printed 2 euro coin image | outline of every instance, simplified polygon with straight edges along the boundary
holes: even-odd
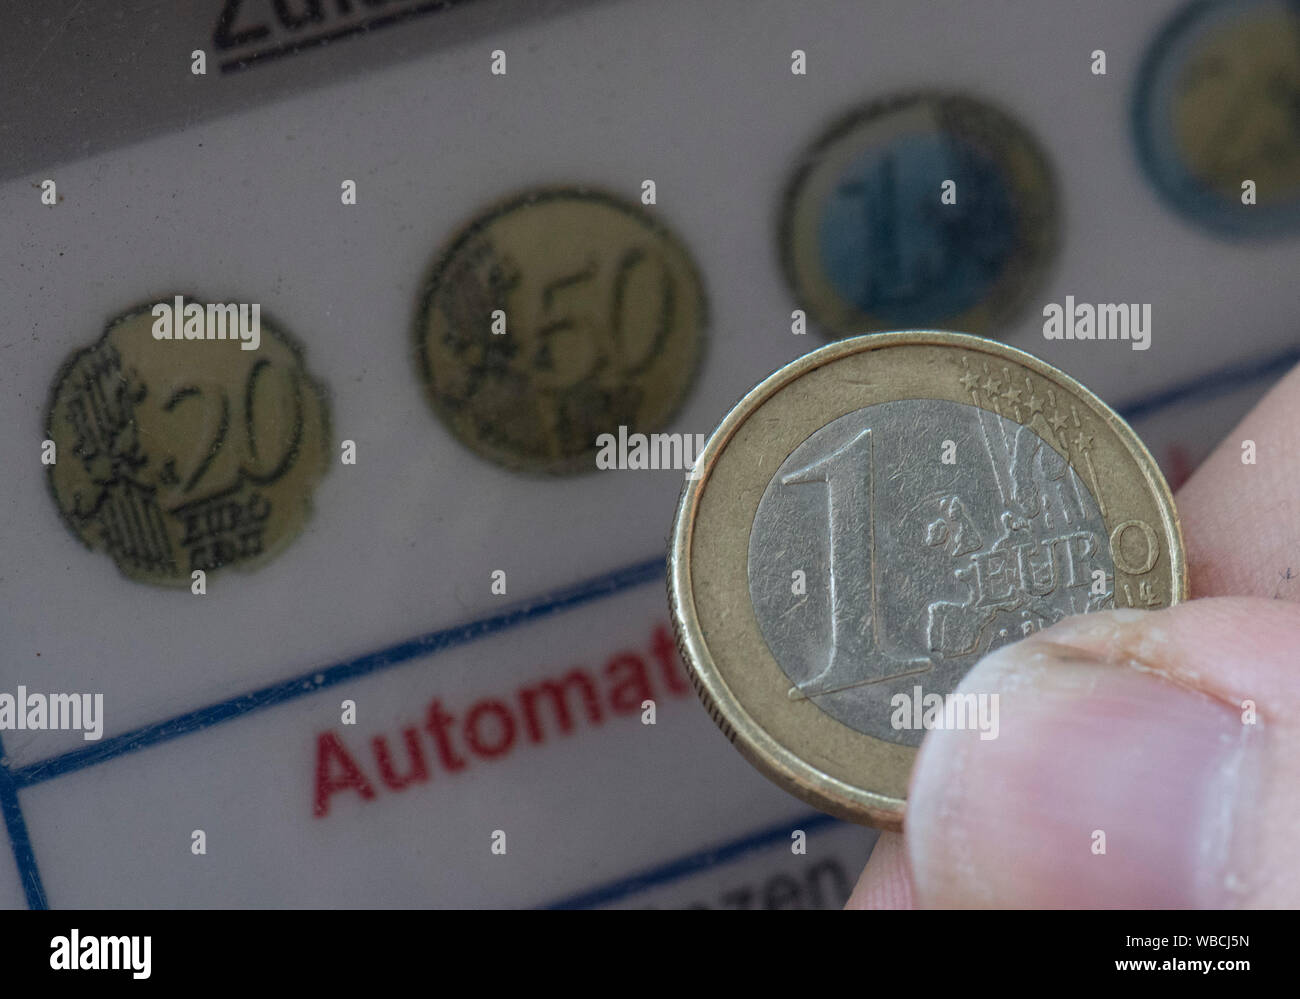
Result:
[[[809,317],[834,337],[909,327],[958,328],[982,335],[994,334],[1017,313],[1041,283],[1056,251],[1058,218],[1056,185],[1046,156],[1030,132],[998,107],[962,94],[923,90],[880,98],[837,119],[803,154],[786,189],[779,222],[779,248],[787,280]]]
[[[1296,107],[1300,100],[1300,8],[1287,0],[1197,0],[1176,12],[1150,46],[1143,60],[1134,95],[1133,118],[1134,136],[1141,162],[1162,197],[1183,216],[1220,235],[1240,238],[1290,234],[1300,227],[1300,132],[1296,125]]]
[[[228,339],[184,339],[180,316],[172,339],[156,339],[155,328],[163,319],[152,304],[113,319],[97,342],[73,354],[58,372],[51,394],[45,430],[57,460],[47,468],[50,488],[63,520],[89,549],[106,551],[124,575],[139,582],[189,587],[193,571],[256,567],[282,550],[297,536],[310,513],[312,492],[328,466],[329,417],[324,390],[306,371],[301,349],[258,311],[258,338],[241,339],[233,330],[253,319],[246,305],[242,318],[181,295],[162,299],[160,304],[192,313],[191,331],[204,335],[209,313],[228,325]]]
[[[827,813],[885,828],[901,828],[910,769],[924,731],[898,704],[952,692],[965,673],[986,653],[1070,615],[1117,607],[1159,608],[1187,598],[1187,578],[1180,526],[1169,489],[1149,453],[1123,420],[1081,384],[1031,355],[984,338],[948,332],[908,331],[849,338],[805,355],[769,376],[732,409],[711,437],[678,503],[669,561],[669,600],[682,654],[708,711],[736,747],[769,778]]]
[[[674,415],[692,385],[703,351],[707,310],[701,277],[682,243],[647,210],[614,196],[583,188],[537,188],[505,200],[470,221],[440,253],[425,286],[415,328],[416,362],[432,408],[460,441],[478,454],[514,470],[563,475],[595,469],[596,437],[626,427],[629,433],[657,431]]]

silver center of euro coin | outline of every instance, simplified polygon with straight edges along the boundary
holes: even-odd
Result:
[[[766,487],[751,528],[748,561],[749,590],[760,629],[775,659],[791,682],[790,698],[811,700],[831,717],[866,735],[910,746],[919,745],[925,728],[914,726],[923,705],[951,693],[964,674],[987,652],[1068,616],[1111,606],[1114,574],[1104,522],[1091,492],[1065,459],[1031,429],[968,403],[909,398],[875,405],[844,415],[816,431],[789,454]],[[949,707],[948,720],[978,728],[973,698]]]

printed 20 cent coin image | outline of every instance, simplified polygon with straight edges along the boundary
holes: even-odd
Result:
[[[138,582],[175,587],[190,586],[194,570],[255,569],[276,556],[300,534],[309,517],[314,489],[328,468],[329,409],[325,389],[308,371],[301,346],[275,322],[260,317],[257,349],[246,350],[234,339],[182,339],[168,340],[156,339],[157,303],[150,303],[112,319],[98,340],[69,357],[54,379],[45,428],[60,460],[48,467],[49,488],[63,521],[88,548],[109,553],[123,575]],[[177,309],[204,311],[206,304],[177,294],[160,301]]]
[[[1024,352],[979,337],[935,330],[857,336],[812,352],[776,371],[735,406],[712,435],[682,493],[673,530],[668,573],[671,610],[681,652],[704,704],[729,740],[770,779],[826,812],[883,828],[902,828],[910,770],[925,729],[909,705],[943,699],[987,652],[1076,614],[1117,607],[1159,608],[1187,599],[1188,585],[1180,525],[1169,488],[1145,446],[1114,411],[1071,377]]]

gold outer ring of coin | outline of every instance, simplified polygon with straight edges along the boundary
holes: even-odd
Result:
[[[1116,605],[1163,607],[1187,599],[1188,583],[1180,523],[1169,488],[1152,456],[1123,419],[1080,383],[1034,356],[995,341],[962,333],[923,330],[870,334],[832,343],[784,366],[750,391],[726,416],[707,443],[681,495],[672,534],[668,568],[669,603],[681,655],[702,702],[725,735],[750,762],[780,786],[822,810],[848,820],[888,829],[902,829],[907,784],[916,749],[867,736],[832,719],[809,700],[789,700],[789,681],[763,639],[751,601],[747,577],[748,540],[759,500],[785,458],[815,431],[840,416],[877,403],[908,398],[948,399],[995,411],[992,400],[956,380],[973,362],[982,373],[986,361],[996,373],[1012,370],[1069,402],[1071,430],[1093,435],[1087,451],[1072,453],[1057,433],[1042,438],[1074,466],[1096,497],[1097,481],[1090,468],[1105,474],[1102,512],[1115,564]],[[1139,565],[1127,547],[1130,535],[1157,539],[1155,562]]]

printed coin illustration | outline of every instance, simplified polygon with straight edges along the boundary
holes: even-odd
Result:
[[[439,255],[426,286],[415,329],[417,360],[430,404],[459,440],[481,455],[515,470],[560,474],[594,469],[598,435],[654,431],[663,426],[684,400],[702,356],[706,304],[700,276],[680,241],[641,207],[590,189],[550,188],[526,192],[490,209],[467,225]]]
[[[814,143],[797,168],[784,197],[779,238],[784,269],[801,308],[828,332],[837,336],[908,327],[947,327],[994,335],[1040,284],[1056,249],[1058,216],[1054,181],[1046,159],[1032,136],[1006,114],[983,102],[955,94],[920,92],[881,99],[844,117]]]
[[[155,339],[152,304],[113,320],[96,343],[75,353],[60,369],[48,406],[46,431],[56,448],[56,462],[48,468],[49,484],[64,521],[89,548],[107,551],[125,576],[153,584],[189,586],[192,571],[254,567],[278,553],[297,535],[309,514],[311,493],[327,468],[328,413],[323,391],[306,372],[300,349],[280,330],[261,317],[258,347],[246,351],[236,339]],[[184,297],[185,308],[217,309]],[[183,296],[160,300],[167,305]]]
[[[1223,235],[1244,236],[1290,233],[1300,226],[1300,131],[1296,126],[1296,108],[1300,101],[1300,8],[1288,0],[1202,0],[1185,7],[1162,30],[1145,57],[1135,90],[1133,124],[1140,159],[1159,192],[1181,214]],[[1253,203],[1246,202],[1246,181],[1253,183]]]
[[[737,748],[775,782],[827,812],[887,828],[901,828],[911,765],[925,730],[919,706],[940,703],[979,659],[990,651],[1071,615],[1116,607],[1158,608],[1186,599],[1187,581],[1180,527],[1170,492],[1151,456],[1124,421],[1079,383],[1033,356],[987,339],[956,333],[911,330],[846,339],[803,356],[760,383],[728,414],[708,442],[678,505],[669,563],[670,605],[684,661],[710,714]]]

